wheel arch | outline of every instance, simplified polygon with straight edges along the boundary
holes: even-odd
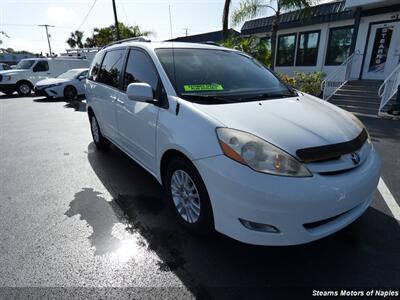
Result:
[[[34,87],[33,83],[26,79],[21,79],[16,82],[16,86],[18,86],[23,83],[27,83],[31,88],[32,90]]]
[[[193,165],[192,161],[191,160],[186,154],[179,150],[175,149],[167,149],[162,155],[160,161],[159,167],[160,183],[163,184],[165,179],[166,171],[168,163],[172,160],[176,158],[181,158],[188,161],[189,162]]]
[[[65,90],[69,87],[71,87],[75,89],[76,92],[77,90],[77,88],[72,84],[67,84],[64,88],[63,92],[64,91],[65,93]]]

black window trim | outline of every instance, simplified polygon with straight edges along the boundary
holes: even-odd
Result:
[[[298,36],[296,50],[296,55],[295,66],[315,66],[318,64],[319,48],[320,44],[321,30],[319,29],[315,29],[317,30],[313,30],[298,32]],[[315,60],[315,64],[299,64],[298,59],[299,61],[299,51],[301,36],[303,34],[309,34],[311,33],[318,33],[316,58]]]
[[[340,63],[329,63],[328,60],[329,55],[331,50],[330,47],[330,43],[332,36],[332,32],[336,30],[345,29],[353,29],[354,31],[354,23],[353,25],[349,25],[336,27],[329,28],[329,32],[327,44],[327,50],[326,52],[324,65],[327,66],[338,66],[342,64]]]
[[[101,68],[104,60],[105,54],[106,56],[106,51],[102,52],[99,52],[100,53],[96,54],[96,56],[98,55],[102,55],[102,57],[100,61],[99,68],[99,72]],[[87,80],[98,83],[101,83],[96,80],[94,80],[90,79],[91,72],[92,70],[92,65],[89,70]],[[93,61],[95,59],[94,57]]]
[[[297,46],[296,48],[298,37],[297,39],[298,33],[296,32],[292,33],[278,35],[277,39],[276,48],[276,58],[275,65],[278,67],[288,67],[295,66],[296,60],[296,54]],[[279,64],[279,42],[281,37],[285,37],[287,36],[293,36],[295,37],[293,55],[293,63],[291,64]]]
[[[126,55],[123,67],[123,76],[121,76],[120,87],[121,87],[121,91],[126,94],[126,92],[123,88],[126,69],[129,57],[131,50],[135,50],[139,51],[143,53],[148,57],[152,64],[157,74],[158,80],[157,88],[154,92],[154,96],[157,101],[155,105],[162,108],[166,109],[170,108],[169,107],[168,95],[166,91],[160,75],[155,63],[152,58],[147,51],[142,48],[134,46],[130,46],[128,47],[127,48]],[[164,98],[162,94],[164,90],[165,96]]]

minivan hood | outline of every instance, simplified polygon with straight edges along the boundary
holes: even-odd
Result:
[[[248,132],[261,138],[271,143],[296,157],[296,150],[306,148],[333,144],[350,141],[358,136],[362,130],[362,124],[356,121],[351,114],[329,103],[309,95],[303,95],[296,97],[239,103],[209,105],[193,104],[199,109],[220,122],[227,127]]]

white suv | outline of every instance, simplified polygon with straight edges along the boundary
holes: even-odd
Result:
[[[358,119],[351,114],[331,104],[288,87],[264,66],[244,53],[216,46],[185,43],[125,41],[106,47],[97,54],[93,62],[86,85],[87,107],[94,142],[100,150],[109,145],[110,141],[147,170],[164,186],[166,197],[181,223],[191,230],[205,233],[214,229],[243,242],[266,245],[285,245],[305,243],[329,235],[346,226],[362,215],[372,200],[380,175],[380,160],[371,142],[367,131]]]

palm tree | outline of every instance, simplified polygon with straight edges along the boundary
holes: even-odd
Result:
[[[286,11],[294,9],[305,9],[306,13],[310,6],[318,2],[320,0],[276,0],[276,7],[266,4],[266,0],[245,0],[240,3],[239,8],[233,13],[232,20],[235,25],[236,25],[248,19],[253,18],[257,16],[261,13],[263,9],[268,8],[272,9],[275,13],[273,23],[272,21],[271,36],[271,52],[272,56],[271,69],[274,69],[276,46],[277,33],[279,29],[280,23],[280,16],[282,11]],[[305,17],[308,14],[304,14]]]
[[[227,40],[228,36],[229,17],[229,13],[230,9],[231,0],[225,0],[224,8],[223,13],[222,21],[223,25],[223,36],[224,40]]]
[[[76,30],[76,31],[70,33],[70,36],[66,42],[71,48],[75,48],[77,46],[78,48],[82,48],[84,47],[82,39],[83,39],[83,32],[81,31]]]

